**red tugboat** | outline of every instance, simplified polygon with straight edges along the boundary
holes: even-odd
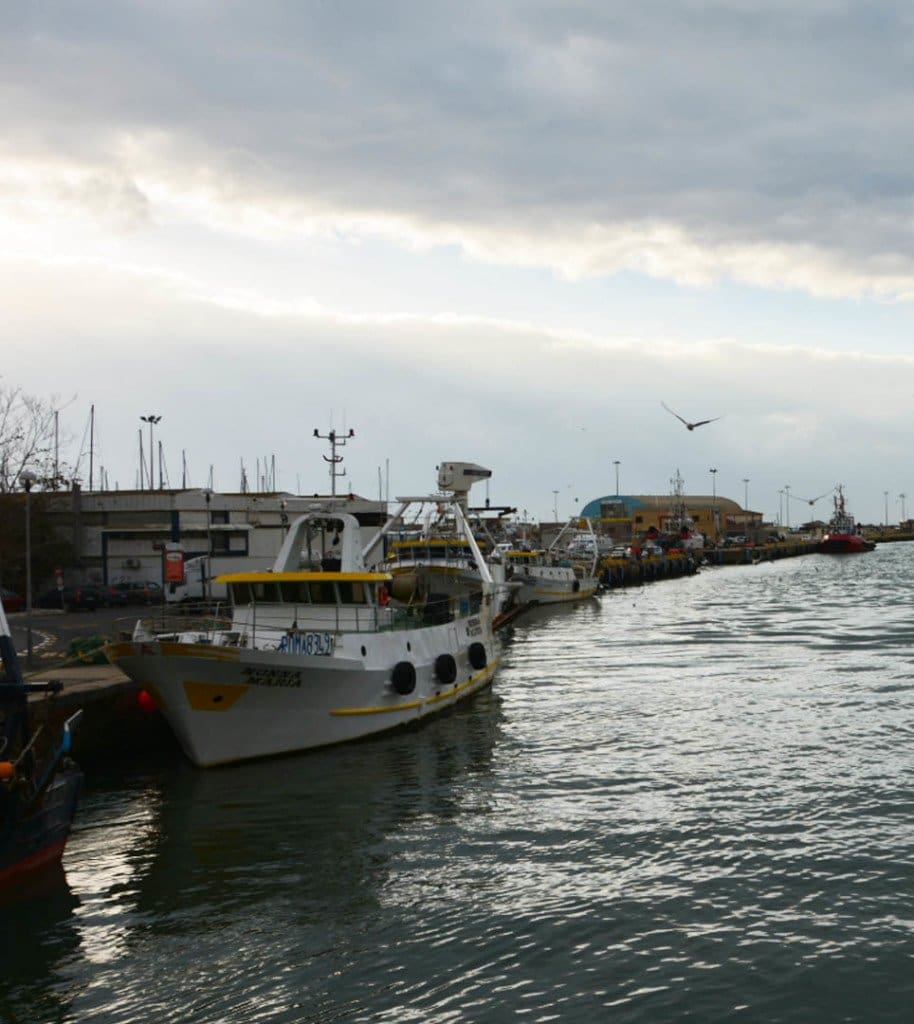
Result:
[[[869,540],[858,530],[853,516],[846,513],[843,486],[839,484],[836,488],[834,499],[834,513],[829,523],[828,528],[819,545],[818,550],[823,553],[855,553],[869,551],[875,549],[875,542]]]

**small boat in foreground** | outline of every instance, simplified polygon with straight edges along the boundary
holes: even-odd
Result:
[[[494,590],[491,577],[458,501],[439,495],[401,499],[400,508],[363,549],[359,523],[352,514],[321,510],[299,517],[291,526],[272,570],[222,576],[232,598],[231,621],[197,630],[158,628],[152,623],[138,622],[131,641],[111,644],[105,649],[110,661],[149,691],[193,764],[204,767],[303,750],[352,740],[419,720],[481,690],[492,681],[499,661],[493,632]],[[417,502],[448,504],[477,566],[477,588],[440,594],[420,585],[403,601],[393,591],[391,573],[369,569],[369,555],[398,525],[407,506]]]
[[[58,734],[47,722],[34,727],[27,697],[35,693],[55,694],[63,687],[59,682],[25,683],[5,614],[0,603],[0,654],[5,673],[0,679],[0,892],[9,893],[26,876],[60,861],[72,826],[83,778],[81,771],[69,758],[72,730],[82,713],[78,712],[66,720]]]
[[[846,511],[843,484],[836,487],[834,498],[834,512],[817,550],[822,553],[856,553],[870,551],[875,548],[875,542],[868,539],[861,533],[855,522],[855,518]]]

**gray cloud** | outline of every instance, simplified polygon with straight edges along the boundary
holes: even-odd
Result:
[[[705,254],[709,272],[748,275],[732,251],[774,246],[793,251],[784,265],[820,261],[845,276],[847,291],[885,284],[886,291],[903,290],[913,270],[911,158],[914,145],[914,67],[911,63],[912,18],[906,5],[833,3],[754,5],[741,2],[595,3],[267,3],[263,4],[157,3],[6,6],[1,16],[0,83],[6,151],[63,155],[114,175],[142,172],[142,159],[130,160],[128,140],[154,140],[157,155],[185,175],[205,171],[227,199],[292,201],[456,225],[477,236],[480,255],[491,242],[479,232],[573,236],[597,224],[610,233],[637,223],[674,225]],[[577,266],[598,273],[616,269],[597,252]],[[672,257],[652,272],[675,274],[682,257]]]

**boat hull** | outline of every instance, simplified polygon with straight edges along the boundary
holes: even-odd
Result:
[[[83,780],[82,772],[71,765],[58,771],[37,808],[24,815],[11,814],[0,830],[0,892],[8,892],[24,878],[43,868],[60,861],[71,829]]]
[[[542,567],[519,572],[513,576],[512,581],[519,586],[515,600],[522,605],[529,604],[548,605],[583,600],[591,597],[598,591],[599,581],[596,577],[586,576],[579,578],[569,569]]]
[[[418,721],[478,692],[492,682],[498,663],[492,633],[473,617],[420,629],[370,634],[349,634],[338,637],[332,656],[292,654],[281,651],[152,640],[113,644],[106,649],[110,660],[150,692],[190,760],[200,768],[298,751],[349,741]],[[408,687],[413,670],[416,682],[409,692],[397,692]]]
[[[857,534],[829,534],[824,536],[818,547],[819,552],[833,554],[861,553],[871,551],[875,548],[875,543]]]

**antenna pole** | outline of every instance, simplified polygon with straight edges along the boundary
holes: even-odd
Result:
[[[313,432],[313,437],[329,440],[331,451],[331,457],[321,456],[330,465],[331,491],[331,497],[336,498],[336,479],[346,475],[346,470],[337,468],[343,460],[343,456],[337,454],[337,448],[345,447],[347,440],[355,436],[354,430],[350,428],[346,434],[338,434],[335,430],[331,429],[328,434],[320,434],[316,427]]]

